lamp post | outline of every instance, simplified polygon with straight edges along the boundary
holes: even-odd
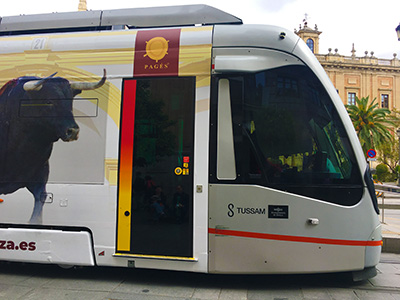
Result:
[[[395,29],[397,33],[398,39],[400,42],[400,24],[395,28],[397,29]]]
[[[397,171],[398,178],[397,185],[400,186],[400,166],[399,168],[400,164],[400,128],[398,128],[396,132],[398,137],[399,147],[399,161]],[[398,29],[400,26],[400,24],[399,26]]]

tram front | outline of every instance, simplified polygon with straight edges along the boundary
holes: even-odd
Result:
[[[252,25],[217,25],[214,32],[210,138],[209,233],[209,272],[224,273],[298,273],[354,271],[362,277],[374,276],[375,266],[379,261],[382,239],[376,199],[366,162],[350,119],[334,87],[315,57],[304,43],[295,35],[277,27]]]

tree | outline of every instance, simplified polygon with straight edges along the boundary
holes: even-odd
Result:
[[[398,166],[399,162],[399,138],[397,137],[397,133],[393,132],[392,142],[387,144],[383,145],[379,154],[378,161],[388,166],[393,174],[399,174]],[[396,128],[400,128],[400,112],[394,108],[391,112],[390,118],[394,123]]]
[[[346,105],[346,108],[353,123],[365,155],[368,149],[372,149],[383,150],[385,144],[393,144],[393,137],[389,129],[391,127],[395,127],[396,125],[389,109],[378,107],[378,103],[375,103],[376,97],[370,104],[369,101],[369,96],[360,98],[356,97],[356,105]]]
[[[389,171],[389,170],[388,166],[382,163],[383,164],[378,164],[376,167],[376,176],[377,180],[382,181],[380,182],[389,181],[387,180],[391,173]]]
[[[396,167],[398,165],[399,159],[399,155],[398,146],[399,144],[397,139],[393,137],[392,142],[392,144],[386,143],[388,144],[383,145],[380,152],[379,153],[379,157],[376,159],[380,162],[384,164],[390,168],[391,172],[397,174]]]

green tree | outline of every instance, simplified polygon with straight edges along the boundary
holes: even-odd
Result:
[[[388,166],[393,174],[398,174],[400,170],[399,170],[399,139],[396,132],[393,132],[393,137],[391,143],[387,143],[384,145],[382,147],[378,157],[378,161]],[[396,128],[400,128],[400,112],[394,108],[391,112],[390,120],[394,123]]]
[[[379,162],[384,164],[388,167],[390,168],[391,172],[397,174],[396,166],[397,167],[398,166],[399,158],[399,152],[398,148],[399,146],[398,139],[394,138],[393,137],[392,142],[393,143],[388,143],[382,146],[380,150],[379,155],[377,159]]]
[[[389,109],[383,108],[379,108],[375,98],[370,104],[369,101],[369,96],[360,98],[356,97],[356,105],[346,105],[346,108],[353,123],[365,155],[368,149],[374,149],[381,150],[386,143],[392,144],[393,137],[389,129],[391,127],[395,127],[395,123]]]
[[[389,172],[388,166],[384,164],[378,164],[376,167],[376,174],[377,180],[384,182],[387,178],[390,173]]]

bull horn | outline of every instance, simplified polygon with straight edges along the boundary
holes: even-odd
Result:
[[[56,72],[45,78],[43,78],[39,80],[34,80],[26,82],[23,86],[23,89],[26,91],[39,91],[42,87],[45,82],[56,75],[58,73]]]
[[[97,82],[70,82],[70,85],[73,90],[93,90],[99,88],[105,83],[106,79],[106,69],[103,69],[103,77]]]

